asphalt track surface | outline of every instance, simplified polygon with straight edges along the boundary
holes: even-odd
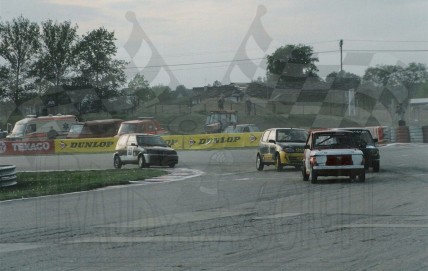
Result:
[[[316,185],[302,181],[301,173],[293,168],[287,168],[282,172],[276,172],[272,166],[260,172],[255,169],[255,149],[180,152],[180,163],[168,176],[121,187],[107,188],[88,192],[0,202],[0,270],[428,270],[428,154],[428,145],[398,144],[381,147],[381,169],[379,173],[367,172],[366,183],[351,183],[348,178],[325,177]],[[16,164],[19,170],[112,169],[112,154],[91,155],[41,156],[33,157],[1,157],[2,164]]]

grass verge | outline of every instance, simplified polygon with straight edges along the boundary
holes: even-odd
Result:
[[[136,181],[159,176],[167,174],[165,171],[154,169],[123,169],[119,170],[115,169],[105,170],[77,171],[64,171],[42,172],[17,172],[18,183],[14,186],[0,188],[0,201],[15,199],[26,198],[75,192],[91,190],[108,186],[121,185],[125,185],[130,183],[130,181]]]

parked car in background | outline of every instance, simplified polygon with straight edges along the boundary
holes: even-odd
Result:
[[[83,122],[73,123],[66,137],[67,139],[76,138],[93,138],[112,137],[116,135],[121,124],[124,121],[120,119],[107,119],[103,120],[95,120]]]
[[[7,140],[38,140],[55,139],[53,138],[49,138],[48,134],[55,130],[55,137],[65,138],[70,129],[71,125],[78,122],[76,115],[63,115],[59,114],[57,115],[39,116],[33,115],[29,115],[25,118],[21,120],[16,122],[11,133],[7,136]]]
[[[359,149],[363,152],[365,163],[365,168],[367,169],[372,168],[374,172],[379,172],[380,168],[380,155],[379,150],[376,145],[378,139],[373,139],[371,132],[367,129],[361,128],[340,128],[343,130],[351,131],[355,137],[356,142]]]
[[[141,117],[135,120],[131,120],[122,122],[118,131],[117,136],[119,136],[123,134],[136,133],[140,133],[153,134],[162,135],[169,134],[169,131],[161,127],[159,121],[152,117]]]
[[[235,125],[231,125],[227,127],[226,128],[223,132],[224,133],[236,133],[255,132],[260,132],[260,130],[258,126],[254,124],[239,124]]]
[[[318,176],[349,176],[351,180],[355,180],[358,176],[358,182],[365,182],[365,173],[363,152],[359,150],[353,133],[349,131],[333,130],[324,130],[322,131],[313,131],[310,133],[305,146],[304,157],[302,167],[302,172],[303,180],[307,181],[310,179],[312,183],[318,183]]]
[[[284,166],[293,166],[297,168],[301,167],[301,162],[303,158],[304,147],[308,135],[307,131],[303,129],[287,128],[272,128],[265,131],[261,137],[256,160],[256,166],[259,171],[263,170],[264,166],[275,165],[276,171],[281,171]]]
[[[119,169],[126,164],[138,164],[140,168],[155,166],[167,166],[173,168],[178,162],[178,157],[177,152],[168,145],[160,136],[140,133],[135,133],[131,134],[123,134],[118,139],[113,158],[114,167]]]

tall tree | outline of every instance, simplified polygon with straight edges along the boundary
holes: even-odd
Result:
[[[30,68],[34,61],[39,48],[39,26],[21,16],[9,22],[4,23],[0,22],[0,56],[6,61],[5,68],[9,70],[9,71],[5,79],[7,86],[5,96],[16,104],[19,105],[24,101],[28,93],[28,86],[31,82],[29,76]]]
[[[361,82],[361,77],[355,74],[349,72],[343,71],[339,71],[341,72],[334,72],[329,74],[326,79],[327,82],[331,83],[331,88],[336,89],[346,90],[353,89],[357,89]]]
[[[140,74],[136,74],[132,80],[128,83],[128,86],[133,94],[138,97],[138,99],[144,102],[149,101],[155,98],[155,95],[151,89],[147,80],[145,80],[144,76]]]
[[[278,77],[280,81],[293,80],[293,78],[300,78],[308,76],[315,76],[318,69],[315,64],[318,60],[318,58],[313,56],[313,50],[311,46],[299,44],[300,45],[289,45],[283,46],[279,48],[271,55],[267,55],[267,76],[270,77],[274,76]]]
[[[78,45],[78,68],[80,84],[86,87],[90,86],[94,88],[97,94],[100,99],[108,98],[118,94],[118,88],[124,84],[126,80],[124,69],[127,63],[122,60],[117,60],[113,58],[116,55],[117,49],[115,42],[114,32],[110,32],[101,27],[84,35]]]
[[[426,64],[416,63],[411,63],[404,67],[396,65],[380,65],[366,69],[363,79],[364,82],[369,82],[377,86],[381,86],[381,87],[402,85],[408,88],[415,84],[420,84],[424,83],[428,81],[428,73]]]
[[[42,23],[41,42],[41,48],[39,58],[35,65],[34,73],[38,75],[39,79],[36,81],[41,81],[42,79],[49,80],[55,87],[58,91],[61,85],[65,84],[67,77],[71,72],[75,63],[76,45],[78,36],[76,32],[77,30],[77,26],[72,26],[70,22],[67,21],[60,23],[49,20]]]

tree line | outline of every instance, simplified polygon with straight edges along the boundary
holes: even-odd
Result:
[[[48,20],[38,24],[20,16],[10,21],[4,22],[0,21],[0,100],[12,101],[17,106],[30,99],[46,94],[49,89],[60,90],[93,89],[100,100],[131,93],[140,100],[147,101],[157,98],[162,101],[174,100],[175,94],[167,85],[150,86],[142,74],[137,74],[126,86],[127,80],[125,73],[127,62],[115,58],[118,49],[115,43],[116,39],[114,33],[102,27],[90,31],[82,35],[77,35],[78,26],[73,24],[69,21],[60,22]],[[311,46],[301,44],[283,46],[267,57],[267,67],[266,78],[262,81],[267,84],[284,85],[303,82],[309,78],[314,80],[331,82],[331,88],[342,89],[358,88],[362,84],[369,84],[374,87],[395,87],[399,86],[410,88],[416,84],[425,84],[424,92],[428,90],[428,74],[426,65],[419,63],[411,63],[407,65],[383,65],[367,68],[363,77],[344,71],[330,73],[325,79],[319,78],[316,64],[319,60],[315,55]],[[175,90],[187,90],[182,84]],[[214,85],[219,85],[219,81],[215,81]]]

